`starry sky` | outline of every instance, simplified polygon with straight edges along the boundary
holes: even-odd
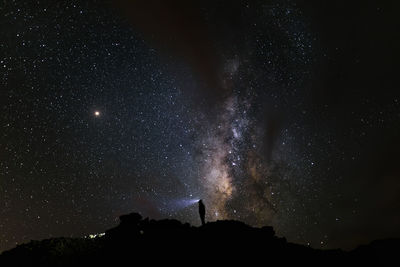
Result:
[[[5,0],[0,5],[0,252],[30,240],[62,236],[77,237],[101,232],[118,224],[118,216],[135,211],[151,218],[173,218],[196,225],[200,224],[195,200],[202,198],[207,208],[206,220],[231,219],[240,220],[253,226],[272,225],[279,236],[284,236],[290,241],[318,248],[351,248],[378,238],[400,237],[400,169],[398,152],[400,148],[400,96],[398,84],[400,24],[396,11],[400,6],[396,1],[334,1],[330,3],[297,0],[213,1],[121,1],[39,1]]]

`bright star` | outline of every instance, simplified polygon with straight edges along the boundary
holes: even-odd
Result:
[[[98,117],[100,116],[100,112],[99,111],[95,111],[94,114],[97,118]]]

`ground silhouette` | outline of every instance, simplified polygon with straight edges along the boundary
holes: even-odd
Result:
[[[197,227],[175,220],[158,220],[143,219],[139,213],[132,213],[127,215],[120,216],[120,223],[117,227],[107,230],[103,236],[94,238],[56,238],[39,241],[32,241],[5,252],[0,255],[0,266],[86,266],[113,265],[130,266],[155,263],[172,264],[205,264],[209,265],[220,264],[238,263],[249,264],[294,263],[298,264],[303,263],[323,265],[330,265],[342,263],[358,263],[365,262],[381,264],[400,254],[400,239],[377,241],[349,252],[338,250],[319,250],[304,246],[287,242],[285,238],[277,237],[272,227],[255,228],[238,221],[227,220],[212,222],[207,222],[204,226]]]

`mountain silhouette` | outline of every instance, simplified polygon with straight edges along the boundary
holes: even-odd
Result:
[[[143,219],[139,213],[133,213],[120,216],[120,223],[117,227],[107,230],[104,234],[94,238],[56,238],[22,244],[13,249],[3,252],[0,256],[0,266],[114,266],[118,265],[125,266],[160,263],[167,264],[205,264],[210,265],[219,264],[242,263],[247,265],[281,263],[331,265],[339,263],[357,263],[364,262],[380,264],[396,258],[400,251],[400,239],[394,239],[375,241],[368,245],[361,246],[350,252],[339,250],[321,250],[288,242],[283,238],[277,237],[272,227],[268,226],[257,228],[249,226],[242,222],[230,220],[211,222],[199,227],[195,227],[177,220],[158,220]]]

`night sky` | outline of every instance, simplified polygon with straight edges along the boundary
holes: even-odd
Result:
[[[349,248],[381,238],[400,237],[400,94],[399,90],[400,26],[398,1],[294,1],[179,1],[134,1],[130,5],[123,1],[5,1],[0,2],[0,252],[30,240],[62,236],[76,237],[102,232],[118,224],[118,216],[135,211],[155,219],[172,218],[200,226],[195,200],[202,198],[207,208],[206,220],[235,219],[255,226],[272,225],[279,236],[284,236],[290,241],[318,248]]]

